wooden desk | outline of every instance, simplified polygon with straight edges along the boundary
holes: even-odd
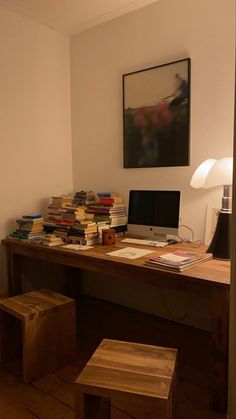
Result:
[[[133,260],[112,257],[106,254],[109,251],[115,250],[128,245],[118,240],[115,246],[97,246],[87,251],[74,251],[58,246],[49,248],[19,241],[19,242],[6,239],[2,241],[7,250],[9,291],[10,295],[20,294],[22,289],[21,276],[21,264],[22,256],[60,264],[90,271],[98,272],[120,278],[144,282],[156,286],[175,289],[190,290],[200,295],[209,296],[211,304],[211,313],[212,363],[212,369],[215,379],[215,388],[212,400],[212,408],[225,413],[227,406],[228,368],[228,338],[229,302],[230,264],[225,261],[211,260],[192,267],[181,273],[170,272],[150,267],[144,266],[144,262],[149,256]],[[191,249],[189,245],[168,246],[168,251],[185,248]],[[166,248],[158,249],[149,247],[158,254],[167,253]],[[149,249],[146,245],[144,249]]]

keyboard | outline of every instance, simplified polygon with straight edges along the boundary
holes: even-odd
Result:
[[[168,245],[168,242],[152,240],[142,239],[124,238],[126,239],[121,240],[122,242],[134,244],[147,245],[157,247],[164,247]]]

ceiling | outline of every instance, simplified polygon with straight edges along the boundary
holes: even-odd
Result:
[[[0,6],[8,9],[15,13],[57,30],[70,34],[74,34],[124,14],[158,1],[159,0],[75,0],[0,0]]]

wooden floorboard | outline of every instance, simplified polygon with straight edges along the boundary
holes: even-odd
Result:
[[[27,385],[21,382],[19,363],[13,362],[5,364],[0,368],[0,419],[74,419],[74,381],[103,337],[111,339],[118,339],[167,346],[173,346],[179,349],[178,377],[176,403],[176,419],[226,419],[226,415],[220,415],[209,408],[211,391],[213,386],[213,379],[209,372],[209,337],[207,333],[159,319],[139,312],[87,297],[81,297],[77,305],[78,316],[77,320],[78,350],[75,362],[57,371]],[[112,419],[140,419],[139,414],[131,409],[112,402]]]

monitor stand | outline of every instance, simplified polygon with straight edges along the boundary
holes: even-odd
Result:
[[[152,237],[152,240],[159,241],[165,241],[167,240],[167,236],[166,234],[154,233]]]
[[[127,234],[126,235],[132,238],[140,239],[144,239],[152,241],[166,241],[167,239],[167,234],[155,231],[150,227],[137,225],[130,225],[128,224]]]

